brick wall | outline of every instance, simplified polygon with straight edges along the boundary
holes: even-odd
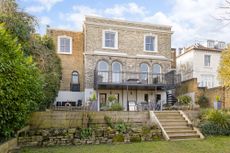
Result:
[[[80,90],[83,91],[84,89],[84,74],[83,55],[84,43],[84,39],[83,32],[78,32],[68,31],[62,30],[48,29],[47,33],[52,37],[56,46],[56,50],[58,48],[57,44],[58,40],[58,36],[66,35],[67,36],[72,37],[72,54],[58,54],[59,58],[60,56],[62,67],[62,77],[60,90],[67,91],[71,90],[70,89],[71,75],[73,71],[77,71],[79,74]]]
[[[188,81],[183,81],[179,87],[177,87],[176,92],[176,96],[182,95],[188,93],[194,92],[195,94],[195,101],[197,101],[198,97],[203,94],[208,98],[211,107],[215,106],[213,105],[214,101],[216,101],[216,96],[220,96],[221,98],[222,103],[223,101],[223,106],[221,107],[228,109],[230,108],[230,89],[225,89],[225,90],[221,87],[212,88],[206,89],[208,88],[199,88],[198,86],[197,79],[193,78],[195,79],[186,80]]]

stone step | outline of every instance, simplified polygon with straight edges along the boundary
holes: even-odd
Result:
[[[200,137],[198,134],[194,134],[189,133],[185,134],[170,134],[168,135],[170,139],[185,139],[196,138],[200,138]]]
[[[172,113],[174,114],[156,114],[157,117],[169,117],[167,116],[174,117],[182,117],[181,114],[176,114]]]
[[[158,120],[166,119],[170,119],[168,120],[173,119],[185,119],[183,117],[179,116],[157,116],[158,118]]]
[[[153,113],[158,114],[180,114],[180,112],[176,111],[158,111],[160,112],[156,111]]]
[[[180,118],[181,119],[160,119],[158,120],[162,123],[169,122],[167,123],[178,122],[183,122],[181,123],[186,122],[186,123],[188,122],[184,119]]]
[[[190,134],[197,134],[197,132],[193,130],[175,130],[173,131],[167,131],[165,132],[169,135],[174,134],[185,134],[183,135]]]
[[[164,126],[165,131],[170,130],[178,130],[176,129],[181,130],[190,130],[193,128],[186,126]]]
[[[188,126],[188,124],[185,120],[184,122],[161,122],[161,124],[163,127],[170,126]]]
[[[196,131],[191,128],[189,129],[185,128],[187,129],[169,129],[165,130],[167,134],[168,133],[185,133],[183,132],[188,133],[196,133]]]

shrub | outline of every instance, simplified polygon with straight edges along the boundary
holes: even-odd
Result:
[[[187,104],[191,103],[192,100],[190,96],[184,95],[180,96],[177,97],[177,98],[180,105],[189,105]]]
[[[119,122],[121,123],[116,123],[114,127],[116,131],[118,131],[120,133],[126,133],[127,129],[127,125],[123,122]]]
[[[82,130],[81,128],[80,135],[81,140],[82,139],[86,139],[92,136],[92,129],[90,128],[83,128]]]
[[[204,95],[202,95],[198,97],[198,101],[197,102],[200,106],[201,108],[205,108],[209,107],[209,102],[208,98]]]
[[[230,135],[230,115],[226,112],[221,110],[207,109],[202,112],[202,116],[201,117],[202,121],[200,125],[201,131],[206,135]]]
[[[6,31],[2,24],[0,26],[0,86],[0,142],[4,138],[8,138],[14,135],[15,132],[24,126],[28,116],[30,113],[38,108],[39,104],[43,99],[42,86],[43,82],[42,82],[40,73],[33,62],[31,57],[25,57],[20,47],[17,42],[17,40],[12,38]]]
[[[112,104],[110,110],[113,111],[122,111],[123,109],[123,108],[120,103],[116,102]]]
[[[117,97],[115,95],[112,95],[108,96],[108,101],[111,102],[116,102],[117,101]]]
[[[218,125],[219,127],[226,128],[230,127],[230,123],[229,118],[230,120],[230,115],[229,115],[225,112],[220,110],[216,110],[210,109],[212,110],[206,110],[208,111],[204,112],[202,119],[208,121],[212,122]]]
[[[114,142],[124,142],[124,136],[122,134],[118,134],[114,136],[112,140]]]
[[[130,142],[141,142],[141,137],[139,136],[131,136],[130,138]]]
[[[230,135],[230,128],[228,127],[229,128],[224,128],[215,123],[210,121],[205,121],[207,122],[203,122],[200,126],[201,130],[204,135]]]
[[[104,116],[105,123],[111,128],[114,128],[114,125],[112,121],[111,117],[107,116]]]

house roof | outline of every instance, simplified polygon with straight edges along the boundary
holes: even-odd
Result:
[[[199,44],[195,44],[183,49],[184,51],[185,52],[177,56],[178,57],[182,56],[182,55],[187,53],[188,52],[192,51],[193,50],[206,51],[217,52],[221,52],[223,49],[212,48],[206,47],[198,43]]]

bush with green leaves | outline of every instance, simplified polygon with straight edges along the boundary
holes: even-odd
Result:
[[[127,125],[123,122],[119,122],[115,124],[114,127],[117,132],[122,133],[126,133],[127,131]]]
[[[209,121],[207,121],[203,122],[200,126],[201,131],[204,135],[208,136],[209,135],[230,135],[230,127],[224,128],[213,122]]]
[[[202,117],[202,121],[200,125],[200,127],[202,131],[205,135],[229,135],[230,133],[230,116],[227,112],[220,110],[209,109],[204,111],[203,112]]]
[[[114,95],[109,95],[108,97],[108,101],[112,103],[113,102],[117,102],[117,97]]]
[[[38,108],[39,104],[43,99],[42,85],[43,83],[39,71],[36,67],[31,57],[25,57],[22,51],[20,46],[17,42],[18,40],[13,38],[7,32],[3,25],[0,25],[0,86],[0,106],[1,104],[0,111],[0,142],[4,138],[8,138],[14,135],[15,132],[24,126],[27,118],[30,113]]]
[[[81,140],[82,139],[86,139],[92,136],[92,130],[93,132],[92,128],[83,128],[82,130],[81,128],[80,135]]]
[[[119,102],[116,102],[112,104],[110,110],[113,111],[122,111],[123,109],[123,108]]]
[[[17,37],[17,41],[14,43],[21,44],[21,49],[25,56],[32,56],[34,62],[36,62],[36,66],[40,69],[40,73],[42,74],[43,84],[43,88],[42,90],[46,96],[39,107],[43,110],[51,105],[55,99],[57,95],[60,86],[61,72],[61,63],[55,51],[55,46],[54,48],[53,40],[47,36],[42,37],[35,33],[35,26],[38,24],[35,18],[18,7],[18,6],[15,0],[4,0],[0,2],[0,23],[4,23],[6,30],[10,34],[14,37]]]
[[[32,35],[30,41],[30,48],[28,52],[33,58],[33,59],[36,63],[36,66],[39,68],[43,78],[44,82],[43,86],[43,90],[45,97],[40,106],[40,110],[43,110],[47,108],[51,105],[52,105],[57,95],[58,91],[60,87],[61,71],[61,62],[57,54],[56,53],[53,41],[50,37],[46,35],[44,36],[36,35]]]
[[[198,97],[197,103],[197,105],[198,103],[201,108],[205,108],[209,107],[209,102],[208,98],[204,95],[202,95]]]
[[[105,123],[111,128],[114,128],[114,123],[112,122],[112,118],[108,116],[104,116]]]
[[[179,104],[182,105],[187,105],[191,103],[192,101],[191,97],[186,95],[182,95],[177,97],[178,101]]]

